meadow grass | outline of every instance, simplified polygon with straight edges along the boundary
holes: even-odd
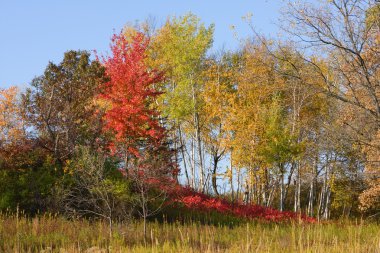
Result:
[[[0,252],[93,252],[193,252],[236,252],[240,253],[247,252],[340,252],[348,253],[355,252],[380,252],[380,226],[374,223],[354,222],[331,222],[323,224],[308,224],[298,223],[278,224],[258,222],[250,222],[233,226],[229,225],[208,225],[192,222],[184,224],[179,222],[150,222],[148,228],[148,237],[144,242],[142,221],[134,221],[127,223],[118,223],[114,226],[112,238],[109,238],[109,228],[107,222],[84,220],[68,220],[60,216],[52,215],[43,215],[35,218],[19,217],[15,215],[3,214],[0,217]]]

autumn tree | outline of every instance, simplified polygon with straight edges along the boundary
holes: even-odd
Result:
[[[32,135],[38,139],[40,145],[51,153],[57,161],[61,163],[70,158],[78,144],[95,147],[99,141],[99,137],[101,129],[101,114],[95,98],[99,91],[100,84],[104,81],[104,69],[98,61],[91,61],[89,52],[82,51],[69,51],[65,53],[64,58],[58,65],[51,62],[48,65],[43,75],[34,79],[31,84],[32,88],[28,88],[22,97],[23,103],[24,115],[27,122],[31,127]]]
[[[203,102],[200,96],[201,91],[204,84],[202,81],[202,64],[208,50],[212,44],[214,25],[207,27],[200,22],[199,18],[192,14],[188,14],[178,18],[174,17],[169,18],[163,27],[158,30],[156,35],[152,38],[152,54],[151,52],[152,65],[165,71],[167,79],[165,80],[163,89],[164,94],[160,97],[163,115],[169,119],[168,124],[169,128],[172,128],[179,143],[174,143],[179,147],[183,165],[188,184],[203,191],[206,181],[206,175],[202,137],[202,110]],[[199,182],[196,181],[196,171],[197,167],[199,172],[198,174]]]
[[[209,153],[212,162],[211,177],[212,187],[215,194],[219,196],[217,178],[221,176],[225,176],[225,173],[218,173],[220,163],[225,156],[227,156],[230,151],[227,141],[228,135],[226,127],[230,107],[235,91],[234,84],[236,86],[239,61],[240,59],[239,54],[229,53],[221,53],[220,55],[208,58],[204,64],[204,88],[200,95],[203,102],[202,115],[203,113],[203,131],[202,135],[207,153]],[[231,191],[233,191],[233,187],[231,183]]]
[[[19,91],[17,87],[14,86],[7,89],[0,90],[0,147],[4,149],[4,146],[9,145],[18,141],[25,136],[25,128],[21,114],[21,110],[19,98]]]
[[[147,219],[152,216],[156,215],[161,211],[168,198],[168,193],[170,192],[178,186],[175,180],[175,174],[178,169],[176,161],[174,158],[175,150],[170,149],[170,144],[162,141],[161,145],[146,143],[141,152],[141,157],[135,161],[134,167],[131,170],[128,175],[133,183],[133,189],[136,195],[135,199],[136,209],[139,216],[143,219],[144,235],[144,239],[146,242],[147,234]]]
[[[139,151],[141,146],[145,142],[159,145],[163,138],[165,138],[165,130],[158,120],[159,114],[157,110],[153,106],[153,101],[160,94],[153,85],[163,80],[163,73],[154,69],[149,69],[146,63],[147,52],[146,52],[149,41],[142,33],[137,33],[130,42],[123,34],[113,36],[111,47],[112,55],[103,58],[103,63],[106,69],[106,74],[110,81],[103,84],[103,91],[100,98],[107,107],[104,117],[105,123],[104,130],[112,133],[114,137],[111,142],[111,149],[123,158],[127,169],[130,159],[140,157]]]
[[[160,121],[160,115],[155,103],[156,99],[161,93],[156,89],[155,85],[163,81],[163,73],[155,69],[149,68],[147,64],[147,49],[150,41],[143,33],[136,31],[129,37],[122,33],[113,37],[111,47],[112,56],[104,57],[103,61],[109,81],[104,84],[104,90],[100,97],[107,107],[104,117],[105,121],[105,131],[110,131],[114,139],[111,139],[111,150],[123,160],[123,169],[133,185],[133,190],[136,194],[136,201],[137,211],[144,220],[144,238],[146,238],[147,218],[160,210],[167,192],[162,187],[175,184],[172,180],[178,169],[173,156],[174,152],[170,147],[170,142],[166,130]]]
[[[29,138],[26,131],[27,127],[22,117],[22,109],[20,101],[20,94],[17,87],[11,87],[4,90],[0,90],[0,184],[0,209],[5,210],[16,210],[17,207],[21,208],[28,213],[33,214],[39,211],[44,211],[48,209],[50,200],[50,191],[55,179],[54,174],[49,162],[46,152],[40,148],[34,140]]]
[[[289,7],[285,10],[284,15],[288,25],[283,27],[288,33],[299,39],[297,43],[301,48],[305,46],[312,49],[325,59],[319,62],[316,57],[307,53],[303,54],[306,61],[313,65],[315,73],[319,74],[324,81],[322,91],[346,105],[343,111],[345,116],[341,123],[347,126],[346,138],[350,138],[360,145],[367,159],[366,168],[372,176],[377,173],[373,168],[379,168],[379,150],[378,139],[380,109],[379,96],[379,65],[378,14],[378,3],[374,1],[333,0],[317,5],[307,2],[297,4],[290,2]]]

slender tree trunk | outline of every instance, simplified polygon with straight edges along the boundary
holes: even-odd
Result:
[[[266,206],[268,207],[272,205],[273,198],[275,191],[275,187],[272,187],[269,194],[267,201],[267,205]]]
[[[108,216],[109,228],[109,239],[111,242],[112,239],[112,237],[113,227],[111,215],[109,218]]]
[[[300,210],[300,200],[301,182],[300,167],[299,163],[297,163],[296,168],[297,174],[296,179],[294,185],[295,183],[294,201],[294,212],[299,212]]]
[[[260,203],[265,206],[267,205],[268,197],[266,186],[264,182],[261,182],[261,187],[260,192],[261,190],[260,194],[261,198]]]
[[[187,185],[189,185],[191,184],[187,167],[186,159],[185,154],[185,147],[186,149],[182,136],[182,132],[181,127],[182,126],[178,125],[178,129],[180,145],[181,152],[183,161],[185,174],[187,182]]]
[[[213,163],[212,180],[212,184],[214,192],[218,197],[219,195],[219,193],[217,187],[217,171],[219,159],[218,155],[215,155],[214,153],[213,159]]]
[[[128,166],[129,162],[128,151],[127,152],[128,148],[126,146],[125,148],[124,160],[125,166],[124,164],[125,168],[126,176],[128,179],[129,170]]]
[[[268,171],[265,167],[264,173],[262,185],[262,202],[264,206],[268,206],[268,205],[270,201],[271,196],[271,192],[269,186],[269,180],[270,180]]]
[[[328,173],[328,166],[326,166],[325,169],[325,173],[323,181],[323,183],[320,195],[318,210],[318,218],[320,219],[322,215],[322,218],[326,217],[325,216],[326,205],[327,201],[328,189],[327,183]]]
[[[192,96],[194,107],[194,111],[193,118],[195,129],[195,138],[197,142],[198,155],[199,159],[199,180],[200,180],[199,185],[199,189],[202,193],[204,190],[204,168],[203,161],[202,156],[203,158],[202,152],[201,133],[199,120],[198,107],[195,88],[195,82],[194,84],[192,80]]]
[[[314,196],[314,179],[312,179],[310,183],[309,198],[308,207],[307,212],[310,217],[313,217],[314,213],[313,215],[313,210],[314,206],[313,208]]]
[[[283,211],[284,209],[284,173],[282,165],[280,165],[281,174],[280,179],[280,207],[280,211]]]
[[[176,138],[176,134],[174,131],[172,139],[173,138],[174,140],[174,148],[175,162],[178,166],[179,162],[178,155],[178,139]],[[179,171],[175,176],[175,178],[178,184],[179,182]]]
[[[325,181],[325,188],[324,195],[325,193],[324,201],[323,218],[324,219],[329,219],[329,215],[330,211],[329,206],[330,208],[330,200],[331,192],[330,187],[328,183],[328,182],[330,175],[329,176],[330,170],[330,166],[326,166]]]
[[[254,182],[254,183],[251,182],[252,187],[250,197],[250,203],[258,203],[256,204],[260,203],[258,201],[259,197],[258,199],[259,194],[258,191],[259,193],[258,185],[259,179],[257,175],[256,176],[256,172],[253,172],[253,176],[255,181]]]
[[[191,168],[192,184],[192,188],[194,189],[196,188],[195,171],[195,149],[194,140],[192,137],[191,142]]]
[[[294,173],[296,167],[296,163],[292,163],[292,164],[289,174],[287,178],[287,182],[285,186],[284,187],[283,201],[285,202],[287,198],[288,194],[288,190],[292,180],[291,180]],[[283,176],[284,178],[285,171],[284,167],[280,168],[282,169]]]
[[[240,180],[241,182],[240,170],[237,170],[237,188],[236,197],[239,202],[240,196],[240,192],[241,184]]]
[[[249,187],[250,185],[248,181],[248,177],[247,176],[245,184],[244,199],[244,203],[247,204],[249,203],[249,197],[250,187]]]
[[[146,246],[146,241],[147,235],[146,237],[147,231],[147,227],[146,220],[147,218],[145,214],[142,216],[144,216],[143,219],[144,233],[144,242]]]
[[[308,214],[309,212],[309,216],[313,217],[314,215],[314,203],[317,193],[317,188],[318,164],[318,156],[316,156],[314,161],[314,165],[312,171],[312,177],[309,195],[309,206],[308,204],[309,209]]]
[[[297,196],[298,188],[298,182],[296,178],[294,181],[294,204],[293,211],[296,212],[297,212],[297,201],[298,203],[297,199],[298,195]]]
[[[326,197],[324,212],[323,217],[325,220],[329,219],[330,209],[329,210],[330,205],[330,201],[331,191],[329,187],[328,187],[326,191]]]
[[[231,189],[231,197],[233,203],[235,201],[234,197],[235,199],[234,193],[233,178],[233,166],[232,157],[232,153],[231,151],[230,160],[230,174],[229,176],[231,177],[229,177]]]
[[[319,203],[318,201],[319,205],[318,203],[317,216],[318,220],[320,220],[320,218],[322,207],[323,199],[324,195],[323,193],[324,189],[324,185],[323,185],[320,192],[319,197]]]
[[[301,212],[301,176],[300,167],[298,167],[298,196],[297,201],[298,199],[297,204],[297,211]]]
[[[199,117],[198,113],[195,113],[196,125],[196,135],[198,152],[199,160],[199,167],[200,185],[200,191],[203,192],[204,190],[204,184],[205,186],[204,177],[205,177],[204,170],[203,158],[202,147],[201,134],[199,122]]]
[[[147,208],[146,204],[147,205],[144,194],[145,194],[143,190],[142,189],[141,196],[142,211],[143,221],[143,225],[144,241],[145,245],[146,245],[146,241],[147,235],[146,237],[147,230],[147,226],[146,222],[147,216]]]

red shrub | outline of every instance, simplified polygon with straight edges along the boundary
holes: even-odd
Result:
[[[190,188],[178,185],[170,189],[169,193],[170,197],[170,203],[175,204],[179,204],[189,209],[205,212],[210,212],[214,211],[239,217],[250,219],[259,219],[274,222],[278,222],[296,220],[300,219],[305,222],[311,223],[315,222],[315,219],[302,214],[286,211],[281,211],[271,208],[255,205],[247,205],[239,203],[233,204],[224,199],[220,198],[211,197],[205,194],[197,192]]]

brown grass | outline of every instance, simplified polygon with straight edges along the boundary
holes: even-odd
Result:
[[[253,222],[233,227],[223,225],[219,226],[203,225],[196,223],[183,224],[177,223],[163,223],[153,222],[149,223],[149,236],[144,243],[142,223],[137,221],[126,224],[118,223],[114,229],[112,238],[109,238],[108,227],[107,223],[100,221],[76,220],[70,221],[60,216],[46,215],[30,219],[25,217],[20,218],[14,215],[0,215],[0,252],[125,252],[235,252],[330,252],[349,253],[353,252],[380,253],[380,225],[348,222],[321,224],[268,224],[257,222]]]

